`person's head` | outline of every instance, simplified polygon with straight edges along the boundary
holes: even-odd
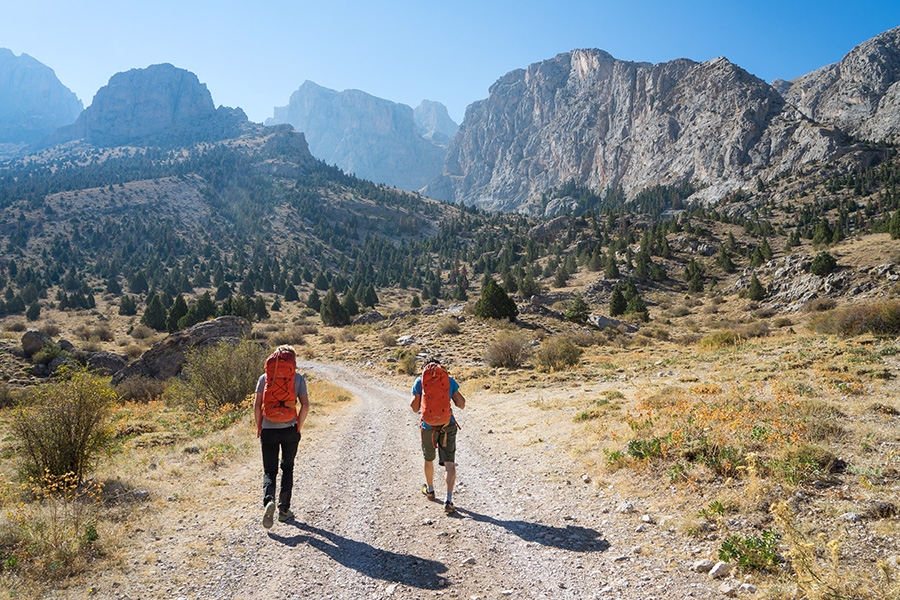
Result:
[[[276,348],[275,352],[278,353],[283,352],[287,352],[296,356],[296,352],[293,346],[291,345],[281,345]]]

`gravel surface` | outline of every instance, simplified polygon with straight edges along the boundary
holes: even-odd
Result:
[[[462,428],[458,436],[456,514],[444,515],[440,502],[428,502],[419,491],[423,480],[416,418],[409,408],[410,392],[344,366],[299,363],[300,372],[312,372],[352,392],[358,399],[317,428],[304,432],[295,472],[294,521],[262,529],[260,500],[261,466],[255,453],[214,476],[221,479],[207,499],[170,498],[164,514],[149,528],[136,530],[114,573],[95,574],[47,597],[234,599],[245,598],[594,598],[627,599],[720,598],[719,583],[689,568],[695,562],[711,554],[666,525],[664,519],[642,513],[639,500],[632,501],[566,470],[573,460],[553,444],[524,444],[497,424],[502,406],[481,404],[477,394],[467,394],[467,409],[457,412]],[[443,468],[435,467],[438,500],[443,496]]]

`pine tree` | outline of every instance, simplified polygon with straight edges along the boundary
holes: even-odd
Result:
[[[321,310],[322,302],[320,297],[315,287],[310,293],[306,301],[306,306],[309,308],[318,312]]]
[[[168,312],[166,319],[166,329],[169,333],[173,333],[178,330],[178,323],[188,312],[188,308],[185,300],[182,294],[178,294]]]
[[[765,297],[766,293],[765,289],[754,272],[752,276],[748,291],[748,296],[750,300],[757,301],[761,300]]]
[[[351,289],[345,296],[341,304],[344,309],[347,313],[350,318],[359,314],[359,306],[356,300],[355,295]]]
[[[159,294],[154,294],[147,306],[140,322],[146,326],[157,331],[166,331],[166,321],[167,313]]]
[[[613,291],[610,297],[609,308],[610,316],[615,317],[624,314],[627,307],[627,302],[619,286],[616,286]]]
[[[328,326],[343,326],[349,324],[349,317],[346,311],[340,302],[334,289],[328,291],[321,304],[320,315],[323,323]]]
[[[474,309],[474,314],[480,318],[501,319],[505,318],[511,321],[515,321],[518,314],[518,310],[515,303],[503,289],[491,278],[482,289],[480,298],[476,303]]]
[[[575,294],[574,298],[565,312],[564,315],[567,320],[578,323],[584,323],[587,319],[590,311],[589,307],[580,294]]]

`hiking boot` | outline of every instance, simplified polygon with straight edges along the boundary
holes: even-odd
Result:
[[[421,489],[423,496],[424,494],[429,501],[434,501],[435,499],[435,494],[434,490],[433,490],[429,492],[427,488],[427,484],[423,484],[422,489]]]
[[[290,520],[294,518],[294,513],[289,509],[279,509],[278,514],[278,518],[277,516],[279,522],[285,522]]]
[[[273,518],[275,513],[276,507],[274,501],[270,501],[270,502],[266,504],[262,521],[263,528],[270,529],[273,525]]]
[[[456,511],[453,503],[448,501],[444,503],[444,511],[446,514],[450,514]]]

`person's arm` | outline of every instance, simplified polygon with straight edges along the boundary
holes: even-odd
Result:
[[[258,438],[261,434],[262,418],[262,412],[263,392],[258,385],[255,396],[255,400],[253,410],[254,414],[254,418],[257,428],[257,432]]]
[[[410,407],[414,413],[418,413],[420,410],[421,402],[421,398],[422,398],[421,394],[413,394],[412,399],[410,403]]]
[[[297,427],[299,433],[301,431],[307,417],[309,410],[309,400],[307,394],[300,394],[297,398],[300,404],[300,410],[297,419]]]
[[[465,409],[466,399],[458,389],[452,394],[451,398],[456,406],[461,409]]]

